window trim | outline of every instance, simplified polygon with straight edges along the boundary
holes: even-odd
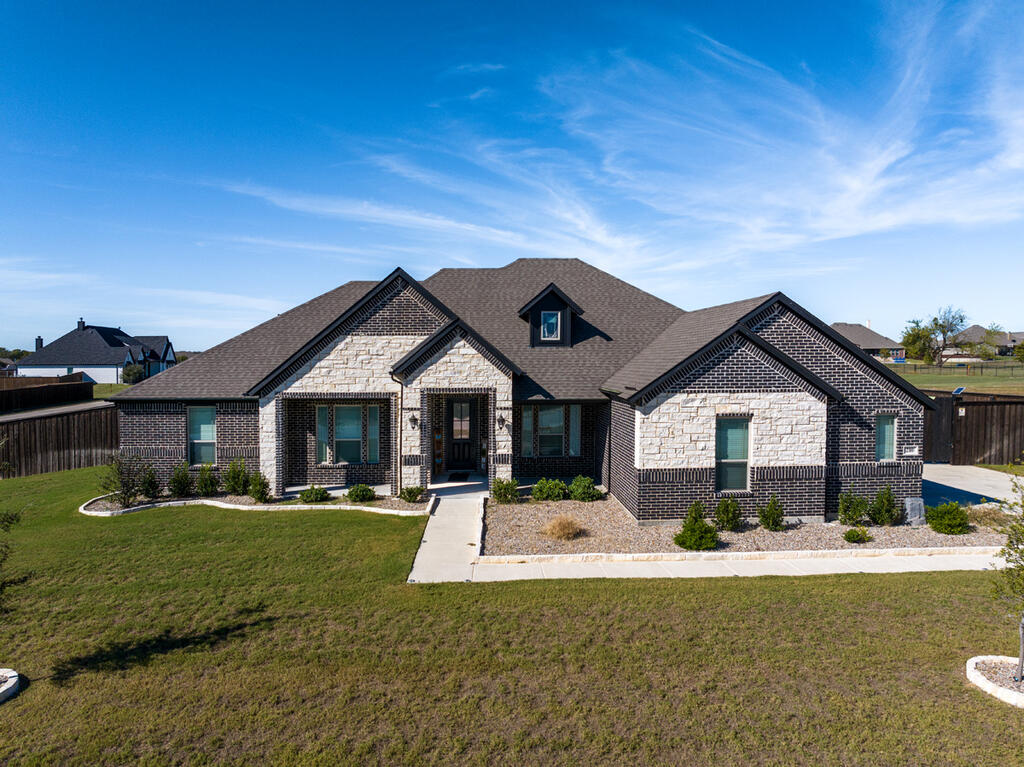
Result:
[[[566,428],[565,407],[562,405],[537,405],[536,431],[537,435],[538,457],[543,458],[558,458],[565,457],[566,453],[566,447],[565,443],[566,433]],[[541,444],[541,439],[545,436],[552,437],[557,436],[553,433],[543,434],[541,430],[541,410],[559,411],[560,415],[560,428],[558,434],[560,447],[558,454],[544,454]]]
[[[561,341],[562,311],[556,310],[542,310],[540,313],[539,338],[541,342],[552,342]],[[545,336],[545,315],[556,315],[556,330],[554,335],[550,336]]]
[[[750,416],[732,415],[722,415],[716,417],[715,446],[715,491],[720,494],[741,493],[750,493],[750,478],[751,446],[752,437],[751,420]],[[719,458],[718,447],[720,423],[724,421],[745,421],[747,438],[746,457],[742,459]],[[724,488],[720,478],[720,465],[737,465],[742,463],[745,467],[744,476],[744,486],[740,488]]]
[[[364,463],[363,440],[363,405],[359,404],[344,404],[333,406],[333,423],[334,427],[333,442],[333,463],[336,465],[347,465],[360,464]],[[338,411],[344,408],[355,409],[359,414],[359,425],[360,433],[358,438],[345,437],[339,439],[337,426],[338,422]],[[359,460],[355,461],[344,460],[340,456],[338,446],[339,442],[344,442],[348,443],[355,442],[359,445]]]
[[[204,463],[195,463],[193,460],[193,446],[212,444],[214,453],[214,459],[210,465],[216,465],[217,443],[217,431],[216,427],[217,417],[217,409],[216,405],[203,405],[201,406],[188,406],[186,409],[186,435],[188,463],[190,467],[195,467],[204,465]],[[192,440],[192,413],[199,410],[207,410],[213,412],[213,440]]]
[[[897,451],[897,431],[898,417],[896,413],[881,412],[875,414],[874,432],[875,440],[875,461],[878,463],[886,463],[896,461]],[[891,455],[887,457],[883,456],[879,458],[879,421],[884,418],[891,419],[892,428],[891,439]]]

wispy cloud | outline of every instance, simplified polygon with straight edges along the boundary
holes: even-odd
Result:
[[[446,73],[451,74],[476,74],[497,72],[506,69],[505,65],[497,63],[479,62],[469,62],[460,64],[447,70]]]

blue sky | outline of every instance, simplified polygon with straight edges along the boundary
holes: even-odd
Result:
[[[349,279],[378,279],[399,264],[419,278],[445,266],[497,266],[521,256],[577,256],[689,309],[781,289],[827,321],[862,321],[895,336],[906,321],[948,303],[963,307],[973,321],[1024,331],[1024,45],[1024,7],[1018,3],[704,3],[656,5],[432,3],[228,4],[3,3],[0,13],[0,345],[27,347],[38,333],[48,340],[70,329],[78,316],[141,334],[169,333],[179,349],[202,349]]]

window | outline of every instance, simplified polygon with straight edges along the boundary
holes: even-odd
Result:
[[[575,457],[580,456],[580,431],[581,409],[581,405],[569,405],[569,455]]]
[[[379,463],[380,424],[379,413],[379,406],[372,405],[367,407],[367,462],[373,464]]]
[[[73,367],[67,365],[66,370],[66,374],[69,375],[73,374]]]
[[[470,403],[466,402],[454,402],[452,405],[452,440],[466,440],[470,439]]]
[[[876,430],[875,434],[876,438],[875,453],[876,461],[895,460],[895,423],[896,417],[893,415],[878,415],[876,418]]]
[[[316,409],[316,436],[317,440],[316,453],[316,459],[318,463],[325,463],[329,462],[329,409],[325,406],[318,406]]]
[[[541,340],[551,341],[560,339],[560,326],[561,312],[557,311],[542,311],[540,327],[541,333]]]
[[[748,485],[749,419],[743,418],[721,418],[717,420],[716,439],[716,490],[721,491],[747,490]]]
[[[521,408],[521,421],[522,425],[521,442],[521,457],[534,457],[533,442],[533,410],[532,406],[526,406]]]
[[[216,462],[216,407],[189,407],[188,415],[189,464],[194,465]]]
[[[538,440],[540,457],[558,457],[563,455],[564,419],[564,409],[561,405],[550,406],[546,405],[538,407]]]
[[[361,406],[356,405],[352,406],[347,405],[335,407],[334,418],[335,443],[334,457],[335,463],[361,463],[361,443],[362,439]]]

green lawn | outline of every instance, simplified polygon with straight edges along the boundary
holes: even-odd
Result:
[[[1024,465],[1018,463],[1013,464],[978,464],[979,467],[1016,475],[1020,476],[1024,476]]]
[[[94,399],[104,399],[130,387],[130,384],[116,384],[102,383],[94,385],[93,394]]]
[[[0,616],[0,665],[13,665],[32,681],[18,697],[0,707],[0,764],[496,763],[879,764],[1012,764],[1021,759],[1023,714],[967,685],[963,664],[971,654],[1016,652],[1016,629],[994,608],[986,573],[957,573],[694,580],[562,581],[414,586],[404,583],[425,521],[338,510],[242,512],[200,507],[155,510],[117,518],[87,518],[74,511],[79,502],[97,493],[97,469],[0,481],[0,507],[25,511],[13,535],[11,611]]]
[[[968,392],[980,392],[998,394],[1019,394],[1024,395],[1024,376],[1006,377],[987,374],[982,376],[950,374],[920,373],[900,373],[902,377],[920,389],[940,390],[950,392],[957,388],[962,386],[966,388]]]

